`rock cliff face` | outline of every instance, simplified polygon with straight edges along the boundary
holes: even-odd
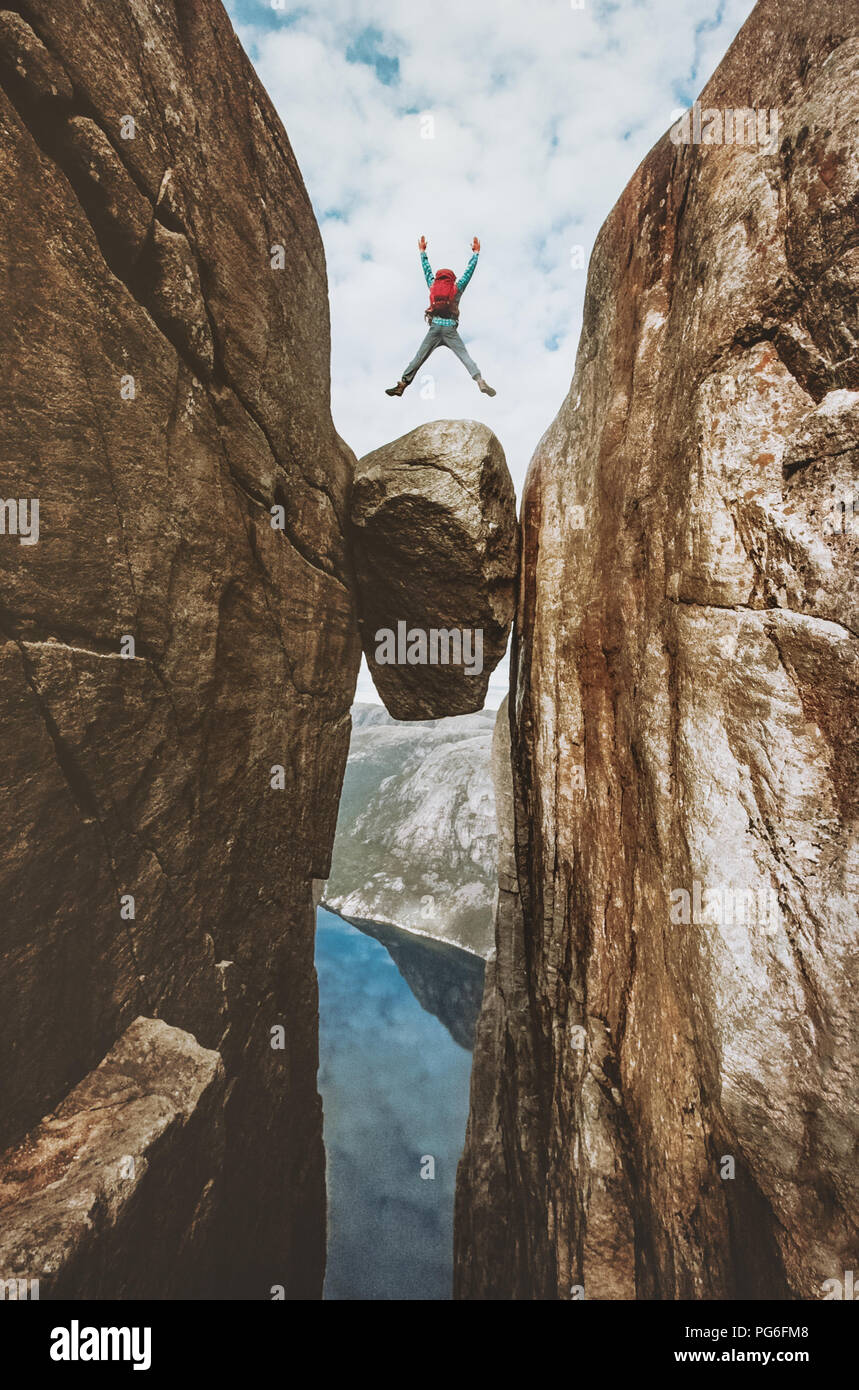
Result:
[[[0,329],[0,493],[26,502],[27,526],[39,501],[38,543],[6,526],[1,536],[0,691],[4,716],[0,1050],[5,1061],[0,1143],[14,1146],[16,1183],[25,1181],[20,1139],[95,1069],[136,1017],[163,1020],[224,1061],[223,1160],[207,1200],[219,1243],[209,1261],[213,1292],[265,1297],[276,1282],[292,1297],[319,1294],[324,1254],[324,1188],[320,1106],[316,1090],[317,1030],[312,879],[327,876],[359,651],[343,538],[350,457],[330,423],[327,284],[321,241],[287,137],[217,1],[135,0],[126,5],[30,0],[0,14],[0,261],[4,282]],[[159,1236],[176,1250],[186,1234],[177,1226]]]
[[[474,421],[441,421],[429,423],[363,457],[357,465],[351,511],[362,642],[375,684],[389,712],[399,720],[435,718],[481,710],[491,674],[506,652],[515,601],[518,548],[515,496],[502,447],[490,429]]]
[[[342,793],[330,875],[323,894],[325,904],[346,918],[391,924],[487,956],[493,943],[493,907],[496,890],[496,818],[489,758],[495,711],[436,721],[397,723],[379,706],[355,705],[352,712],[353,728]]]
[[[478,1036],[468,1141],[460,1172],[457,1215],[457,1295],[468,1298],[630,1298],[821,1297],[821,1282],[856,1266],[856,1109],[852,1079],[856,1040],[858,545],[853,503],[859,488],[859,137],[855,110],[859,14],[852,0],[801,6],[762,0],[700,98],[704,114],[755,105],[778,114],[776,146],[658,143],[601,229],[590,268],[582,341],[570,394],[534,456],[526,485],[511,734],[514,786],[503,844],[497,947]]]

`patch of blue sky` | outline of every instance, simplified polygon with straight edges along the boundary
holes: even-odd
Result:
[[[649,121],[642,120],[635,122],[622,130],[620,137],[624,142],[628,142],[634,138],[638,139],[648,129]]]
[[[379,81],[386,86],[395,85],[400,79],[399,58],[384,50],[392,45],[386,41],[384,33],[373,25],[363,28],[346,49],[345,56],[347,62],[367,65],[373,68]]]
[[[675,85],[674,90],[682,93],[678,103],[690,108],[695,98],[700,83],[699,79],[702,57],[703,41],[707,35],[719,29],[724,21],[726,7],[725,0],[720,0],[713,14],[701,20],[694,28],[694,53],[688,72],[680,85]]]
[[[269,30],[293,27],[303,19],[311,14],[310,7],[305,5],[291,5],[288,0],[260,0],[225,0],[225,6],[234,26],[243,25]]]

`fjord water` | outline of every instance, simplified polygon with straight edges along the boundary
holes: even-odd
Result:
[[[439,1020],[421,1007],[384,945],[322,908],[318,909],[316,957],[320,998],[320,1054],[319,1087],[323,1099],[328,1191],[328,1250],[325,1298],[330,1300],[445,1299],[451,1298],[453,1204],[456,1167],[463,1145],[467,1115],[471,1053],[457,1043]],[[421,1178],[422,1158],[435,1159],[435,1179]]]

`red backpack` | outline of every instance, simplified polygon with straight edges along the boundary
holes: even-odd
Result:
[[[433,283],[430,289],[430,302],[429,307],[425,312],[425,318],[429,323],[434,316],[453,319],[458,322],[459,314],[459,295],[457,290],[455,273],[449,269],[440,269],[435,275]]]

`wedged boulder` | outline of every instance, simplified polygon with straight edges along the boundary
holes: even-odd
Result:
[[[205,1287],[213,1272],[207,1269],[214,1196],[223,1168],[225,1071],[219,1053],[202,1048],[190,1034],[158,1020],[140,1017],[133,1022],[104,1059],[24,1141],[0,1156],[0,1281],[38,1281],[38,1298],[155,1298],[187,1296],[187,1287]]]
[[[398,720],[421,719],[474,712],[482,708],[491,673],[505,654],[514,609],[518,551],[515,495],[501,444],[489,428],[474,421],[441,421],[426,424],[363,457],[357,465],[351,511],[363,648],[377,689],[389,712]]]
[[[700,98],[704,111],[742,108],[750,95],[780,122],[777,145],[676,144],[667,133],[639,168],[601,230],[592,258],[577,367],[569,395],[533,457],[523,499],[523,574],[511,723],[517,863],[499,899],[496,964],[489,973],[475,1056],[471,1117],[457,1204],[457,1293],[461,1298],[616,1299],[820,1298],[855,1265],[857,1246],[856,953],[859,876],[859,649],[856,499],[859,488],[859,267],[855,231],[859,161],[854,99],[859,13],[853,0],[801,6],[761,0]]]

